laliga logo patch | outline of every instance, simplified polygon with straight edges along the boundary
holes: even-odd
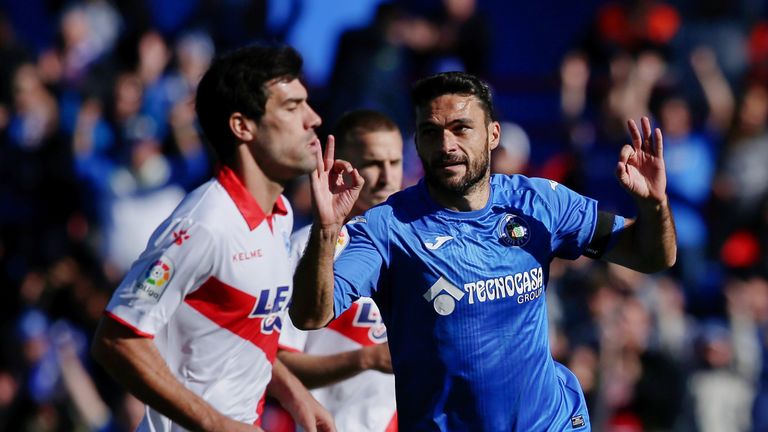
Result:
[[[349,235],[345,224],[341,229],[339,233],[335,249],[334,256],[334,260],[339,256],[349,243]]]
[[[138,284],[136,288],[140,297],[157,302],[158,302],[172,277],[174,270],[173,262],[165,256],[162,256],[146,271],[144,280]]]
[[[510,214],[506,214],[502,219],[497,230],[499,237],[505,244],[518,247],[523,246],[528,243],[530,236],[530,229],[526,221],[522,218],[516,215]]]

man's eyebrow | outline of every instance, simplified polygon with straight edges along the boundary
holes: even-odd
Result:
[[[299,104],[308,99],[304,97],[295,97],[293,98],[289,98],[283,101],[282,105],[287,105],[295,103],[295,104]]]
[[[470,118],[459,118],[453,120],[449,122],[447,126],[450,127],[456,125],[473,124],[473,120]],[[440,127],[440,124],[427,120],[418,123],[418,128],[433,127]]]
[[[470,118],[458,118],[460,119],[455,119],[448,123],[449,127],[450,126],[458,124],[460,125],[463,124],[472,124],[473,120]]]

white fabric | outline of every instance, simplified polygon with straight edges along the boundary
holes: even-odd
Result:
[[[265,219],[252,230],[241,212],[242,207],[218,180],[212,179],[188,195],[166,221],[153,234],[146,249],[135,263],[113,296],[107,308],[107,313],[140,333],[154,336],[155,343],[172,372],[180,382],[225,415],[250,424],[257,420],[257,407],[271,377],[271,365],[276,353],[279,328],[292,292],[292,280],[288,258],[288,245],[293,215],[288,207],[286,215],[272,218],[274,233]],[[147,406],[139,431],[176,431],[184,429]],[[169,273],[171,278],[164,283],[157,281],[166,278]]]
[[[335,384],[312,390],[313,396],[333,415],[338,432],[382,432],[386,430],[396,412],[394,376],[376,371],[365,371],[351,378]],[[281,349],[304,352],[311,355],[330,355],[359,349],[363,347],[386,341],[386,331],[378,309],[371,298],[361,298],[326,328],[312,331],[302,331],[295,328],[286,316],[280,339]],[[309,236],[310,226],[296,231],[291,238],[291,259],[295,267],[303,253]]]

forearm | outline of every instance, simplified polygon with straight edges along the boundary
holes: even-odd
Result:
[[[304,386],[278,358],[273,365],[272,378],[267,388],[267,394],[277,399],[284,408],[289,412],[300,429],[308,431],[326,431],[331,432],[335,431],[334,423],[331,414],[316,401]]]
[[[606,254],[606,260],[613,262],[644,273],[652,273],[667,269],[675,264],[677,251],[676,234],[672,215],[667,198],[660,202],[638,201],[639,214],[635,220],[627,220],[624,231],[620,235],[616,247]]]
[[[285,365],[307,388],[312,389],[337,383],[361,373],[369,368],[366,364],[363,350],[354,350],[332,355],[319,356],[302,353],[283,351],[279,352],[279,358]]]
[[[340,228],[335,226],[323,228],[313,226],[305,253],[298,265],[294,275],[294,292],[291,306],[289,310],[291,319],[297,328],[305,330],[322,328],[334,317],[334,304],[333,293],[334,289],[333,266],[333,258]]]
[[[175,422],[190,430],[224,430],[226,426],[222,424],[223,416],[201,398],[183,386],[171,373],[152,340],[138,337],[113,337],[114,332],[122,330],[114,328],[118,325],[109,319],[103,319],[97,331],[92,349],[93,356],[115,379],[139,399]]]
[[[273,364],[272,373],[272,378],[266,389],[267,395],[273,397],[279,401],[284,407],[290,411],[291,407],[295,406],[300,398],[305,396],[306,389],[301,382],[282,362],[279,357]]]

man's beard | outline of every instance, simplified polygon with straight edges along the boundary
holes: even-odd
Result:
[[[486,144],[486,150],[481,153],[478,159],[466,165],[466,173],[459,179],[448,179],[433,174],[432,169],[435,165],[442,165],[448,163],[466,163],[468,158],[464,155],[452,157],[447,155],[432,161],[428,164],[422,157],[422,163],[425,168],[425,178],[428,184],[441,191],[456,196],[465,196],[468,191],[486,178],[489,170],[489,152]]]

